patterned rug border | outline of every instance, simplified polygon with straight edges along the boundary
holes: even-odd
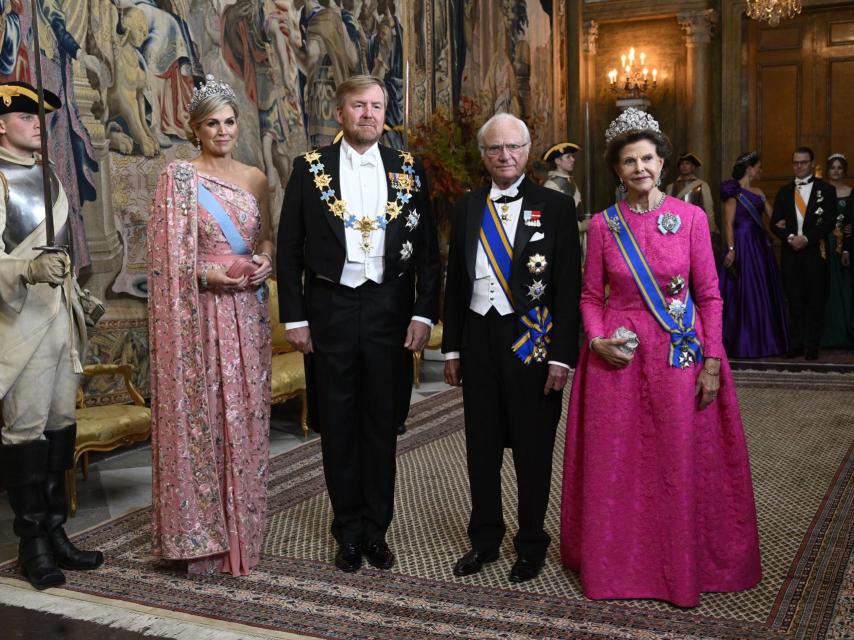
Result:
[[[676,608],[661,612],[627,606],[617,601],[574,601],[539,593],[430,579],[369,569],[353,575],[342,574],[327,562],[272,556],[263,559],[288,576],[316,580],[329,576],[328,582],[359,590],[383,588],[391,593],[412,595],[445,590],[448,594],[465,593],[466,602],[493,608],[502,604],[520,610],[520,595],[524,596],[524,611],[543,620],[575,618],[600,627],[620,626],[649,634],[666,629],[667,636],[731,639],[742,638],[804,638],[823,637],[832,621],[834,608],[854,546],[854,447],[852,443],[832,481],[792,563],[789,576],[781,588],[766,624],[697,616]],[[271,512],[279,511],[325,491],[318,439],[272,458],[270,466]],[[462,425],[450,419],[439,425],[429,425],[432,416],[443,411],[462,412],[462,397],[458,388],[437,393],[418,403],[407,423],[408,433],[398,441],[399,456],[460,430]],[[854,374],[800,373],[740,370],[733,373],[738,386],[769,388],[854,390]],[[321,631],[330,627],[311,622],[316,613],[298,616],[289,610],[287,624],[266,625],[255,622],[244,625],[261,630],[308,634],[314,637],[325,637]],[[137,518],[144,526],[150,508],[145,508],[97,525],[82,535],[122,528]],[[113,600],[164,612],[177,611],[189,616],[197,615],[179,608],[146,605],[147,600],[117,597]],[[524,623],[511,622],[504,631],[509,636],[535,630]],[[580,634],[575,628],[572,638],[617,637],[603,634],[603,630]],[[376,638],[400,638],[394,635],[379,635],[375,626],[366,626],[363,633]],[[68,590],[102,599],[97,591],[75,586]],[[346,638],[360,638],[358,629],[348,624]],[[419,632],[418,639],[448,637],[440,632],[426,636]],[[226,624],[238,623],[232,614],[228,621],[215,615],[210,615]],[[129,562],[113,561],[110,566],[130,568]],[[8,571],[14,560],[0,565],[0,571]],[[699,626],[705,631],[701,636],[694,635]]]
[[[808,610],[807,614],[799,617],[794,632],[797,637],[819,637],[827,631],[833,616],[835,604],[854,550],[854,443],[851,444],[831,483],[792,563],[792,568],[778,595],[768,619],[768,624],[774,628],[789,630],[799,610],[805,606]],[[830,589],[830,597],[819,598],[817,592],[825,588]]]

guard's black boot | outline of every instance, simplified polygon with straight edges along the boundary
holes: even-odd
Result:
[[[66,486],[66,471],[73,467],[76,433],[76,423],[56,430],[46,430],[45,435],[49,443],[45,489],[47,504],[47,517],[45,521],[45,528],[57,563],[61,568],[71,570],[89,570],[98,568],[104,561],[103,554],[99,551],[79,550],[69,539],[63,527],[67,519],[68,501]]]
[[[0,465],[5,481],[10,505],[15,515],[13,530],[19,541],[18,558],[21,572],[35,588],[39,590],[60,585],[65,582],[65,577],[56,563],[44,524],[47,514],[47,507],[44,491],[48,446],[47,442],[41,440],[18,445],[0,445]]]

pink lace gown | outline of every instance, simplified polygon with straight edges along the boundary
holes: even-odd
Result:
[[[154,530],[153,553],[169,559],[187,560],[189,573],[227,572],[246,576],[260,558],[265,519],[270,401],[271,339],[266,292],[259,298],[256,288],[236,292],[197,288],[196,273],[204,267],[226,267],[236,258],[215,219],[196,200],[196,179],[204,184],[226,210],[248,247],[254,247],[260,228],[258,205],[252,194],[235,185],[196,172],[190,163],[172,163],[160,177],[149,227],[150,287],[149,309],[151,349],[153,423],[152,428]]]
[[[707,408],[699,411],[695,388],[699,367],[675,368],[668,365],[669,337],[649,312],[602,215],[596,215],[590,222],[581,304],[586,336],[609,336],[621,325],[637,333],[640,344],[630,365],[620,371],[584,347],[573,382],[568,415],[561,510],[561,555],[564,566],[579,572],[584,594],[593,599],[649,598],[665,600],[686,608],[698,605],[700,592],[738,591],[756,585],[761,578],[755,507],[746,444],[734,385],[721,337],[722,307],[706,216],[701,209],[668,196],[658,213],[635,214],[623,203],[622,210],[663,291],[672,277],[681,274],[689,285],[697,312],[697,330],[705,356],[721,358],[719,397]],[[663,235],[657,227],[657,214],[669,210],[682,218],[678,233]]]

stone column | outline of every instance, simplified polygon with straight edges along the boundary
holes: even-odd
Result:
[[[543,142],[547,144],[566,138],[568,122],[567,109],[567,102],[570,93],[566,68],[568,61],[567,51],[566,6],[566,0],[557,0],[553,2],[552,27],[552,95],[552,123],[551,140]]]
[[[583,38],[584,59],[583,88],[582,95],[583,139],[579,141],[583,148],[583,180],[582,205],[587,212],[591,212],[593,189],[592,172],[593,152],[593,136],[600,130],[595,116],[597,111],[594,107],[596,95],[596,60],[598,37],[598,23],[592,19],[584,23]]]
[[[687,150],[696,154],[706,167],[711,165],[711,128],[709,124],[711,120],[710,89],[711,70],[710,47],[712,32],[717,20],[717,12],[713,9],[678,13],[677,19],[684,33],[687,52],[686,78],[687,118]]]
[[[575,142],[583,136],[584,128],[582,118],[582,112],[585,72],[582,60],[583,3],[577,2],[565,2],[566,24],[565,30],[566,38],[565,48],[566,56],[565,66],[566,72],[566,113],[567,133],[569,138]]]

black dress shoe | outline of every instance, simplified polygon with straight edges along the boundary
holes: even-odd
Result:
[[[472,549],[459,559],[456,563],[453,570],[454,575],[460,577],[475,574],[482,570],[483,565],[494,561],[498,559],[499,553],[497,549],[486,551]]]
[[[515,583],[524,582],[536,578],[544,565],[544,559],[534,561],[523,557],[519,555],[511,570],[509,576],[509,580]]]
[[[334,562],[337,568],[345,572],[355,572],[361,567],[362,561],[362,556],[359,545],[355,543],[344,543],[339,545],[338,551],[336,554]]]
[[[813,361],[818,360],[818,349],[806,349],[804,356],[805,360]]]
[[[397,435],[403,435],[406,433],[407,429],[405,423],[402,424],[397,427]]]
[[[804,351],[802,347],[797,347],[789,349],[786,354],[786,358],[796,358],[800,357],[804,355]]]
[[[377,540],[363,544],[362,549],[370,564],[375,567],[381,569],[390,569],[394,563],[395,557],[393,553],[390,549],[385,540]]]

